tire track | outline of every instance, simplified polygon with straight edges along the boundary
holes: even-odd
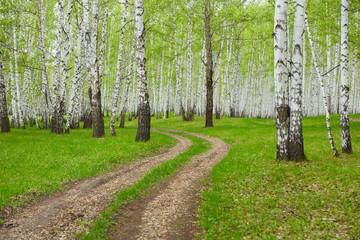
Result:
[[[74,233],[78,231],[82,231],[86,228],[83,223],[88,223],[93,221],[106,208],[114,193],[120,190],[128,187],[135,183],[144,176],[147,172],[166,161],[175,157],[189,149],[192,144],[189,139],[172,134],[158,132],[175,138],[179,141],[175,146],[164,152],[156,155],[123,167],[119,167],[107,173],[78,182],[72,188],[61,193],[54,194],[42,201],[25,207],[15,215],[5,221],[2,227],[0,227],[0,239],[67,239]]]

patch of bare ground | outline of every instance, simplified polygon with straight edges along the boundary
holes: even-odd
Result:
[[[229,145],[217,138],[209,137],[201,134],[189,133],[195,136],[203,138],[211,142],[212,146],[211,150],[196,156],[186,165],[179,169],[175,176],[164,183],[159,184],[151,190],[149,194],[142,199],[127,205],[119,215],[119,219],[124,219],[118,226],[117,232],[113,233],[112,239],[192,239],[195,235],[197,230],[196,227],[197,209],[200,195],[203,189],[202,181],[210,172],[212,168],[228,154],[229,149]]]
[[[183,152],[187,151],[192,144],[189,139],[168,133],[162,133],[177,138],[178,143],[167,151],[134,163],[114,169],[108,173],[84,180],[77,183],[72,187],[64,192],[55,194],[41,201],[30,204],[21,208],[15,215],[8,217],[0,228],[0,239],[64,239],[71,238],[75,232],[87,229],[84,223],[89,223],[98,217],[112,199],[113,194],[122,189],[129,187],[140,179],[150,170],[164,162],[177,156]]]
[[[352,121],[360,122],[360,119],[358,118],[350,118],[351,122]]]

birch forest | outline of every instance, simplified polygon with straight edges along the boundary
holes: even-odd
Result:
[[[35,239],[329,239],[360,239],[360,81],[359,77],[360,61],[360,0],[0,0],[0,240]]]
[[[292,131],[301,132],[301,117],[326,115],[329,120],[331,114],[342,114],[342,128],[348,129],[348,114],[360,112],[358,45],[360,41],[358,22],[359,1],[320,0],[294,1],[267,0],[223,0],[219,1],[173,0],[148,0],[143,3],[143,12],[138,13],[134,0],[120,0],[1,0],[1,53],[0,57],[1,123],[3,133],[10,130],[9,125],[13,128],[35,127],[57,133],[69,132],[80,127],[93,128],[93,137],[105,137],[103,116],[111,116],[110,131],[112,136],[116,135],[115,124],[124,127],[126,118],[131,119],[139,117],[139,128],[150,124],[150,118],[140,120],[147,114],[157,118],[168,118],[171,112],[187,121],[191,121],[197,116],[214,115],[218,120],[223,116],[238,118],[277,118],[278,140],[278,158],[288,157],[287,144],[291,145]],[[351,141],[341,147],[351,153]],[[136,21],[136,17],[141,15],[144,27]],[[147,137],[137,137],[138,141],[150,139],[149,132]],[[292,142],[298,142],[302,137],[300,133]],[[345,132],[343,138],[350,138]],[[331,130],[329,136],[331,143]]]

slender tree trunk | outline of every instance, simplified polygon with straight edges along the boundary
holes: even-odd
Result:
[[[306,14],[305,15],[305,22],[306,26],[312,54],[312,58],[317,75],[319,80],[320,86],[320,90],[322,94],[323,101],[324,107],[326,114],[326,121],[328,136],[331,148],[334,156],[338,156],[338,153],[334,143],[332,134],[331,130],[330,119],[330,107],[328,106],[329,100],[328,102],[324,83],[317,62],[314,45],[312,39],[310,30]]]
[[[143,0],[135,0],[135,24],[136,46],[137,46],[136,51],[137,70],[138,90],[139,97],[138,112],[139,115],[137,132],[136,141],[148,141],[150,138],[150,123],[151,119],[150,114],[149,98],[147,84],[146,61],[145,31],[144,14],[144,5]]]
[[[177,34],[176,15],[176,9],[175,0],[173,0],[173,7],[174,31],[174,46],[175,66],[176,79],[175,92],[175,101],[174,112],[175,116],[178,116],[180,114],[181,98],[181,81],[179,65],[178,58]]]
[[[287,1],[283,0],[276,0],[275,5],[275,24],[273,36],[274,38],[274,57],[275,71],[274,69],[276,104],[276,117],[277,139],[277,159],[288,159],[288,139],[290,110],[289,105],[288,75],[287,60],[288,62],[287,55],[287,19]]]
[[[91,85],[92,97],[91,102],[91,106],[93,129],[93,138],[101,138],[105,136],[104,121],[103,121],[101,101],[101,93],[100,80],[98,76],[98,72],[97,63],[98,60],[97,55],[97,38],[98,34],[99,12],[99,0],[94,0],[92,3],[93,12],[92,10],[92,19],[90,53],[90,67],[89,78]]]
[[[124,41],[126,24],[128,11],[128,3],[126,0],[124,7],[122,26],[120,34],[120,40],[118,53],[117,66],[117,70],[114,88],[113,90],[112,101],[111,113],[110,126],[110,135],[112,136],[116,136],[115,128],[115,124],[116,114],[118,108],[121,85],[122,78],[121,77],[122,65],[123,57],[122,59]]]
[[[191,18],[192,13],[189,14],[188,25],[188,32],[187,53],[187,79],[186,100],[186,110],[187,114],[186,119],[188,121],[192,121],[193,119],[193,112],[191,104],[192,92],[192,81],[193,63],[192,42],[192,29],[193,21],[192,16]],[[189,5],[189,9],[190,13],[193,9],[193,0],[190,0],[188,4]]]
[[[231,103],[231,87],[230,80],[231,82],[230,75],[230,68],[231,62],[230,64],[232,53],[233,37],[234,31],[229,28],[229,34],[231,30],[231,35],[227,42],[227,56],[226,76],[226,82],[227,94],[226,109],[225,109],[227,116],[231,116],[231,109],[230,105]]]
[[[38,14],[38,21],[40,29],[39,31],[39,35],[40,55],[41,75],[42,75],[41,98],[41,103],[43,111],[42,114],[43,128],[45,129],[49,129],[50,127],[50,123],[49,102],[48,102],[50,98],[48,90],[49,89],[48,84],[48,80],[46,66],[46,59],[45,42],[44,37],[45,39],[45,17],[44,0],[38,0],[37,2]]]
[[[61,116],[60,111],[60,79],[61,73],[60,75],[61,55],[61,49],[63,41],[63,14],[64,10],[65,0],[58,0],[58,14],[57,29],[56,36],[55,49],[56,53],[55,54],[53,76],[53,103],[52,124],[52,128],[51,132],[56,133],[63,133],[63,126],[59,124],[63,122],[58,120]]]
[[[70,96],[69,108],[68,112],[66,125],[65,132],[69,134],[71,123],[74,118],[74,128],[79,128],[80,100],[80,82],[84,80],[82,75],[83,73],[83,61],[84,63],[83,55],[84,53],[83,48],[84,28],[84,24],[80,24],[81,20],[78,23],[79,27],[77,39],[77,53],[75,57],[75,67],[71,91]]]
[[[211,37],[210,22],[210,0],[206,0],[205,11],[205,18],[204,18],[206,41],[206,87],[207,91],[206,112],[206,118],[205,127],[213,127],[212,113],[213,111],[213,70],[212,49]]]
[[[306,3],[306,0],[297,0],[296,5],[294,21],[293,41],[292,46],[293,48],[291,65],[290,84],[290,117],[289,140],[289,159],[295,161],[300,161],[305,158],[303,142],[302,123],[302,81],[303,59],[302,54],[304,27],[304,19]]]
[[[21,77],[19,72],[20,70],[18,66],[19,54],[17,47],[18,43],[17,39],[17,35],[16,26],[13,26],[13,33],[14,53],[14,77],[16,89],[16,97],[17,116],[16,120],[15,125],[16,128],[20,128],[19,122],[22,120],[22,116],[21,95]],[[23,124],[20,126],[24,129],[25,129],[25,125]]]
[[[349,114],[348,110],[349,96],[349,62],[348,43],[349,39],[348,35],[349,19],[349,12],[348,14],[349,6],[349,0],[341,0],[341,61],[340,65],[341,69],[341,81],[340,114],[341,140],[342,140],[342,152],[345,153],[351,154],[352,150],[350,133]]]
[[[61,127],[59,129],[59,133],[63,133],[63,119],[65,114],[66,104],[67,87],[68,73],[68,62],[70,50],[70,37],[71,31],[70,33],[71,20],[72,10],[73,0],[68,0],[68,5],[67,9],[66,22],[64,28],[64,36],[62,58],[62,66],[61,85],[60,90],[61,88],[60,99],[60,104],[59,119],[58,117],[59,123],[57,124]],[[69,117],[67,122],[71,121]]]
[[[0,116],[1,132],[10,132],[10,126],[8,114],[7,104],[6,87],[5,78],[3,72],[3,63],[2,50],[1,41],[0,44]]]
[[[134,59],[135,53],[136,43],[135,34],[131,47],[130,55],[130,59],[128,63],[126,74],[126,80],[124,92],[123,100],[123,106],[121,112],[121,117],[120,128],[124,128],[125,122],[125,118],[126,112],[128,108],[128,104],[129,94],[131,82],[131,75],[132,67],[134,64]],[[130,40],[129,40],[127,44],[128,45],[130,45]],[[130,29],[133,30],[133,26],[131,26]],[[128,54],[126,53],[125,53],[126,55]],[[130,35],[129,38],[130,39]]]

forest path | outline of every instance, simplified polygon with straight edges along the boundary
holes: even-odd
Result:
[[[144,200],[131,203],[124,207],[119,217],[124,217],[128,219],[117,226],[117,232],[113,233],[112,239],[192,239],[196,231],[196,215],[200,195],[203,189],[202,181],[210,172],[212,168],[228,154],[229,149],[229,145],[219,139],[196,133],[183,132],[208,140],[212,144],[212,148],[208,151],[202,154],[197,155],[192,158],[192,161],[179,169],[174,177],[163,183],[157,185],[150,190],[150,194],[146,196]],[[176,130],[167,130],[171,132]]]
[[[19,209],[18,213],[8,218],[0,228],[0,239],[65,239],[70,238],[72,233],[83,230],[85,227],[80,223],[88,222],[92,222],[108,205],[111,200],[114,193],[120,190],[128,187],[135,183],[144,176],[147,172],[166,161],[174,158],[180,154],[188,150],[192,144],[190,140],[184,137],[178,136],[173,134],[159,132],[168,135],[177,139],[178,143],[173,147],[166,151],[155,156],[124,166],[116,168],[111,171],[104,174],[80,181],[70,188],[61,193],[56,193],[42,201],[30,204]]]

